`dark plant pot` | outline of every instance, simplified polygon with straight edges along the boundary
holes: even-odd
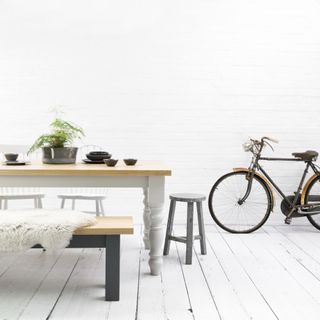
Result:
[[[43,160],[42,158],[43,163],[48,164],[71,164],[76,162],[76,159],[78,148],[74,147],[53,148],[48,147],[44,147],[43,149],[42,147],[43,155]]]

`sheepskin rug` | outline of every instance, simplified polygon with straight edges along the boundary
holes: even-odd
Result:
[[[69,243],[72,237],[73,231],[80,227],[90,225],[96,222],[95,216],[77,211],[63,210],[30,209],[32,210],[0,210],[0,251],[20,251],[28,249],[37,244],[41,244],[45,249],[54,250],[65,248]]]

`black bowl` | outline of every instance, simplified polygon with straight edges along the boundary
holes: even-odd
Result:
[[[130,159],[123,159],[123,161],[124,161],[126,165],[130,166],[131,165],[135,165],[137,161],[137,159],[133,159],[129,158]]]
[[[117,164],[118,160],[114,159],[104,159],[104,162],[107,166],[112,167],[113,167]]]
[[[86,156],[89,160],[96,161],[102,161],[102,160],[111,158],[112,155],[107,153],[103,153],[105,154],[86,154]]]
[[[11,153],[8,153],[4,154],[4,155],[7,161],[16,161],[18,157],[18,154]]]

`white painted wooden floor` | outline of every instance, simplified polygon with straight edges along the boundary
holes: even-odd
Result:
[[[193,319],[201,320],[228,319],[232,320],[249,319],[306,319],[320,319],[320,233],[309,224],[287,226],[280,223],[267,223],[265,227],[253,234],[245,235],[232,235],[217,229],[213,224],[206,225],[208,253],[206,256],[199,255],[199,246],[196,242],[192,266],[184,265],[184,244],[173,244],[169,256],[165,257],[162,275],[158,277],[148,275],[147,253],[142,247],[140,232],[142,226],[136,226],[136,235],[122,237],[121,296],[120,302],[107,302],[103,301],[104,265],[104,252],[97,249],[67,249],[55,254],[50,254],[36,249],[20,254],[0,254],[0,319],[95,319],[124,320],[139,319],[143,320],[156,319],[184,320]],[[176,235],[184,230],[184,226],[175,226]]]

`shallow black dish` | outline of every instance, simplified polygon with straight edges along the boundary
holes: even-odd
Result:
[[[22,165],[26,165],[27,163],[28,162],[20,161],[5,161],[4,164],[6,165],[17,166]]]
[[[104,159],[104,162],[107,166],[112,167],[113,167],[117,164],[118,160],[114,159]]]
[[[105,162],[102,160],[96,160],[82,159],[82,161],[88,164],[102,164]]]
[[[137,161],[137,159],[133,159],[129,158],[130,159],[123,159],[123,161],[124,161],[126,165],[130,166],[131,165],[135,165]]]

